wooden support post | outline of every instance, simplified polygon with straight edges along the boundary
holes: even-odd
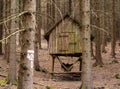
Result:
[[[54,65],[55,59],[56,57],[52,55],[52,63],[51,74],[51,78],[53,78],[54,72]]]
[[[79,69],[79,71],[82,71],[82,58],[80,56],[79,60],[80,64]],[[81,78],[81,74],[80,72],[80,76]]]

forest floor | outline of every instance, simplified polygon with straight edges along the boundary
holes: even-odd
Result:
[[[113,59],[110,55],[110,45],[109,45],[106,47],[107,53],[102,54],[103,61],[104,63],[103,67],[98,66],[96,67],[92,67],[92,84],[94,88],[95,89],[120,89],[120,46],[117,45],[116,52],[116,59]],[[79,88],[81,84],[80,78],[79,74],[58,74],[54,75],[53,79],[51,79],[50,74],[41,72],[34,71],[34,89],[79,89]],[[17,89],[17,86],[15,85],[9,86],[11,85],[6,85],[4,84],[4,80],[7,78],[8,72],[9,67],[6,61],[6,60],[3,59],[3,56],[1,56],[0,59],[0,89]],[[49,72],[51,69],[51,58],[47,49],[43,49],[39,51],[39,63],[41,67],[47,69]],[[60,64],[57,59],[56,61],[55,59],[55,71],[57,72],[59,72],[64,71],[61,68]],[[69,58],[66,60],[63,58],[62,58],[64,62],[68,63],[67,62],[71,63],[77,58]],[[73,67],[72,71],[78,71],[79,67],[79,63],[78,63]],[[91,63],[92,64],[96,61],[94,60],[92,60]],[[117,60],[117,62],[115,61],[112,60]]]

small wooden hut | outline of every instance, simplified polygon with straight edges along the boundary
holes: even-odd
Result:
[[[78,22],[68,15],[66,15],[59,21],[50,29],[48,31],[45,35],[45,39],[47,39],[49,46],[49,50],[50,54],[53,58],[53,64],[52,64],[53,66],[52,71],[54,71],[54,59],[57,57],[60,61],[59,56],[69,56],[76,57],[80,58],[80,57],[82,54],[82,35],[81,26]]]

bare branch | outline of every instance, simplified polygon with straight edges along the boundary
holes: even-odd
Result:
[[[110,35],[110,33],[103,28],[98,27],[98,26],[93,25],[89,25],[94,28],[95,28],[104,32],[108,35]]]
[[[15,19],[21,16],[26,13],[28,13],[28,11],[24,11],[22,12],[17,15],[13,16],[8,16],[10,17],[3,19],[1,22],[0,20],[0,24],[2,24],[14,19]]]
[[[18,33],[26,30],[27,29],[20,29],[22,30],[18,30],[13,33],[12,33],[6,37],[1,40],[0,41],[1,42],[8,39],[9,38],[14,35]],[[17,29],[18,29],[18,28],[17,27]]]

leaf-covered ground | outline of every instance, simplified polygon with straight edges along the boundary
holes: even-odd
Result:
[[[110,55],[110,45],[109,45],[105,48],[107,49],[107,53],[101,55],[103,59],[104,65],[103,67],[98,66],[96,67],[92,67],[92,79],[93,83],[92,84],[94,88],[95,89],[120,89],[120,46],[117,45],[116,52],[116,59],[113,59]],[[42,72],[38,72],[34,71],[34,89],[79,89],[79,87],[81,84],[80,78],[79,74],[73,74],[75,75],[67,74],[56,74],[51,80],[50,74],[47,74]],[[0,89],[17,89],[17,87],[16,85],[10,86],[11,85],[6,85],[6,80],[8,73],[9,66],[8,65],[6,62],[7,61],[3,59],[3,56],[1,56],[0,59]],[[47,69],[49,72],[51,69],[51,58],[47,49],[43,49],[39,51],[39,62],[41,67]],[[55,71],[59,72],[63,71],[60,65],[57,59],[55,62]],[[62,58],[64,62],[68,63],[66,62],[72,63],[77,58],[68,58],[66,59]],[[79,66],[79,63],[78,63],[73,67],[72,71],[78,71]],[[96,60],[92,60],[91,64],[93,64],[95,61]],[[113,61],[116,60],[118,61]],[[44,43],[43,45],[45,45]]]

